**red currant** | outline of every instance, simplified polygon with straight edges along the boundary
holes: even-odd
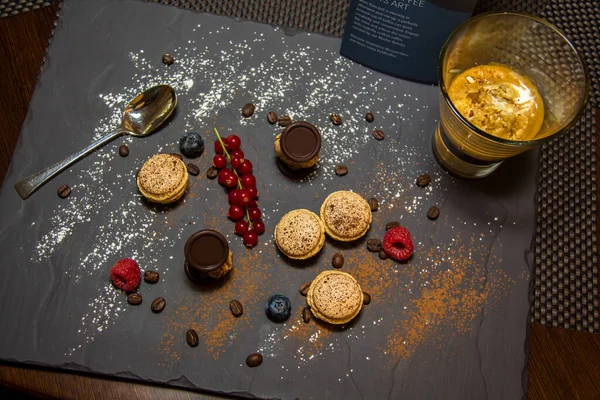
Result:
[[[230,205],[239,205],[239,206],[243,205],[240,200],[240,198],[241,190],[237,189],[234,189],[228,192],[228,200]]]
[[[213,161],[213,166],[218,169],[222,169],[222,168],[226,167],[227,163],[227,159],[224,155],[220,154],[218,154],[214,156]]]
[[[251,187],[246,189],[245,189],[248,193],[251,199],[256,199],[258,196],[258,192],[256,188],[255,187]]]
[[[252,170],[252,164],[249,160],[245,159],[244,160],[240,166],[237,170],[241,175],[251,174]]]
[[[256,187],[256,179],[254,175],[250,174],[246,174],[246,175],[241,176],[241,182],[244,188],[249,188]],[[240,168],[238,167],[234,167],[235,169]]]
[[[228,217],[233,220],[236,221],[241,220],[244,216],[245,213],[244,208],[236,205],[231,205],[228,211]]]
[[[252,200],[245,206],[248,208],[254,208],[258,207],[256,200]]]
[[[236,169],[240,167],[244,160],[243,158],[233,157],[231,159],[231,164],[234,169]]]
[[[234,188],[238,186],[238,180],[237,176],[233,173],[229,174],[231,175],[228,175],[225,181],[224,185],[229,188]]]
[[[234,175],[232,170],[228,168],[224,168],[220,170],[218,174],[218,182],[223,185],[226,185],[227,178],[231,176],[229,175]]]
[[[244,154],[242,150],[238,149],[231,151],[230,155],[233,159],[234,157],[242,159],[244,158]]]
[[[261,210],[257,207],[252,207],[254,208],[249,208],[248,212],[251,220],[253,221],[261,219],[262,215],[262,214]]]
[[[247,189],[241,189],[239,197],[241,202],[243,206],[246,206],[251,203],[252,199],[253,199]]]
[[[228,149],[235,150],[239,149],[241,144],[241,140],[238,135],[233,134],[228,137],[223,141],[229,146]]]
[[[224,152],[220,142],[218,141],[220,140],[216,140],[214,144],[214,149],[216,154],[223,154]]]
[[[264,221],[258,220],[254,222],[253,223],[254,231],[259,235],[263,234],[265,231],[265,226],[263,222]]]
[[[249,228],[249,224],[244,220],[238,220],[235,225],[234,232],[239,235],[243,235],[247,232]]]
[[[258,236],[254,230],[249,230],[244,234],[243,239],[244,244],[248,247],[252,247],[256,245],[258,242]]]

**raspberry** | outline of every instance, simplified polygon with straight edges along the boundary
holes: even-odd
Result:
[[[384,251],[391,257],[399,261],[405,261],[411,256],[414,250],[414,246],[409,231],[405,228],[401,226],[397,226],[388,230],[384,235],[382,243]]]
[[[110,270],[110,279],[116,287],[126,292],[132,292],[139,286],[141,278],[141,273],[138,264],[133,259],[127,258],[123,258],[116,263]]]

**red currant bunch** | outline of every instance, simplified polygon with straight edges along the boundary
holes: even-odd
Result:
[[[228,218],[235,222],[234,232],[238,235],[242,236],[244,244],[248,247],[254,247],[258,242],[258,235],[265,233],[265,226],[262,220],[262,212],[257,205],[258,191],[256,187],[256,177],[252,174],[253,166],[250,160],[244,158],[244,154],[241,148],[241,138],[234,134],[222,139],[215,127],[215,132],[217,136],[214,146],[216,154],[213,159],[213,166],[219,170],[217,181],[228,189],[228,201],[230,206],[228,212]]]

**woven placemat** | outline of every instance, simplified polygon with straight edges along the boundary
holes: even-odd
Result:
[[[28,0],[0,0],[0,18],[2,18],[18,14],[22,12],[28,11],[45,7],[50,6],[53,2],[53,0],[34,0],[32,1]]]

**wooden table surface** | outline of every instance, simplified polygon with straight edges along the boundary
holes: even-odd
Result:
[[[57,5],[5,18],[0,20],[0,136],[0,183],[4,178],[31,98],[54,21]],[[600,336],[533,324],[531,328],[528,376],[528,396],[529,400],[554,399],[600,399]],[[23,396],[47,398],[77,398],[108,399],[117,398],[140,399],[158,398],[167,399],[206,399],[213,398],[198,393],[150,385],[138,384],[120,380],[105,379],[79,374],[74,374],[0,364],[0,396],[19,393]]]

